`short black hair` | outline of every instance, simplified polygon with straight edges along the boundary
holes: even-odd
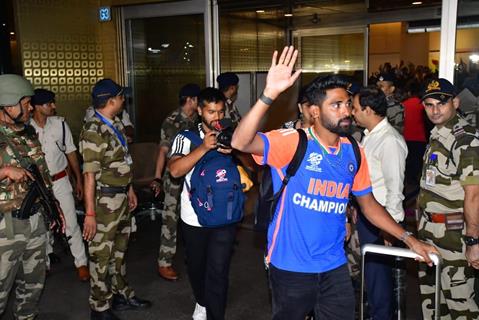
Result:
[[[367,86],[369,87],[362,88],[359,92],[359,102],[363,111],[366,107],[370,107],[374,112],[376,114],[382,117],[386,116],[387,107],[387,102],[386,97],[382,90],[374,86]]]
[[[341,75],[327,75],[329,76],[319,77],[315,78],[307,87],[304,94],[304,98],[311,103],[320,107],[324,101],[326,97],[327,93],[326,91],[332,89],[341,88],[347,91],[348,86],[349,88],[350,82],[346,77]]]
[[[199,107],[203,108],[206,105],[210,103],[217,103],[221,102],[225,103],[226,99],[223,93],[218,89],[212,87],[208,87],[202,90],[201,90],[198,96],[198,103]]]

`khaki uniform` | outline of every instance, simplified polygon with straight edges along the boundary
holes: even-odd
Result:
[[[224,118],[227,119],[231,119],[231,120],[233,123],[233,127],[236,127],[242,118],[240,113],[238,109],[230,99],[228,99],[225,104],[225,114]]]
[[[457,115],[439,130],[436,126],[432,131],[429,144],[424,157],[424,163],[420,185],[421,189],[418,200],[419,207],[423,213],[419,221],[418,232],[419,239],[435,245],[438,249],[443,259],[443,266],[441,276],[441,319],[479,319],[479,309],[477,304],[474,300],[474,269],[467,266],[465,255],[466,248],[463,238],[466,230],[446,230],[445,223],[434,223],[429,220],[427,213],[451,213],[464,211],[464,185],[479,184],[479,135],[475,128]],[[433,319],[434,279],[434,268],[429,268],[424,264],[420,264],[419,276],[423,315],[425,319]]]
[[[177,235],[177,225],[179,214],[179,210],[178,206],[183,184],[183,179],[172,178],[169,171],[166,167],[163,177],[163,189],[165,194],[164,201],[164,207],[162,213],[161,242],[159,251],[158,264],[161,268],[171,266],[176,251]],[[187,118],[181,111],[180,107],[169,115],[164,121],[161,128],[161,134],[160,147],[165,147],[170,148],[174,138],[179,132],[187,129],[193,127],[198,118],[196,112],[192,118]]]
[[[400,103],[395,100],[394,96],[392,96],[387,98],[388,107],[386,112],[387,118],[389,122],[398,132],[402,134],[403,133],[404,123],[404,106]]]
[[[93,239],[89,244],[90,262],[89,266],[91,278],[91,289],[89,301],[91,309],[98,311],[104,311],[110,309],[112,294],[119,294],[126,298],[132,298],[135,294],[129,286],[126,279],[125,253],[127,249],[129,237],[131,230],[131,214],[128,208],[128,200],[126,190],[132,179],[131,166],[126,160],[128,152],[123,146],[113,130],[98,117],[94,117],[86,122],[80,135],[79,149],[84,161],[83,171],[95,173],[96,186],[95,205],[97,232]],[[114,118],[112,125],[121,132],[125,141],[124,128],[119,118]],[[101,188],[114,187],[118,189],[124,188],[124,192],[107,192]]]
[[[28,191],[28,186],[27,182],[18,183],[12,182],[8,179],[3,179],[0,183],[0,315],[4,312],[9,294],[14,283],[16,283],[14,310],[15,319],[34,319],[38,312],[38,304],[44,284],[46,267],[45,261],[46,257],[46,227],[40,209],[28,219],[19,219],[12,217],[12,211],[20,208],[23,201]],[[0,124],[0,167],[9,166],[24,167],[32,163],[36,163],[43,175],[46,184],[50,187],[51,183],[48,171],[40,144],[34,134],[27,134],[24,130],[18,132]]]

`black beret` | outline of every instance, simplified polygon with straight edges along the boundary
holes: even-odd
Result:
[[[219,87],[220,89],[229,87],[229,86],[238,84],[239,80],[238,76],[234,73],[230,72],[224,72],[226,73],[221,73],[216,79],[219,85]]]
[[[201,90],[199,86],[196,84],[189,83],[191,84],[187,84],[182,87],[179,92],[179,97],[197,97],[199,94]]]
[[[51,91],[44,89],[35,89],[34,92],[34,96],[32,96],[31,101],[31,105],[33,106],[37,105],[41,105],[52,102],[55,102],[55,93]]]

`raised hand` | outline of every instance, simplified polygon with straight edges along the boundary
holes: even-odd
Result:
[[[291,87],[298,78],[302,70],[297,70],[292,74],[293,69],[299,52],[292,46],[284,48],[278,60],[278,51],[276,51],[273,54],[271,67],[268,71],[264,93],[268,98],[274,99],[284,91]]]

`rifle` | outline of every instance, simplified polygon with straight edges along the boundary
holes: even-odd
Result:
[[[42,212],[46,222],[49,226],[51,230],[61,236],[64,240],[69,241],[64,232],[65,226],[65,222],[63,214],[57,200],[55,198],[51,191],[47,188],[42,176],[37,165],[35,164],[30,164],[25,169],[31,173],[34,179],[30,184],[30,188],[21,206],[21,212],[28,214],[33,208],[37,199],[39,200],[39,204],[45,209]]]

